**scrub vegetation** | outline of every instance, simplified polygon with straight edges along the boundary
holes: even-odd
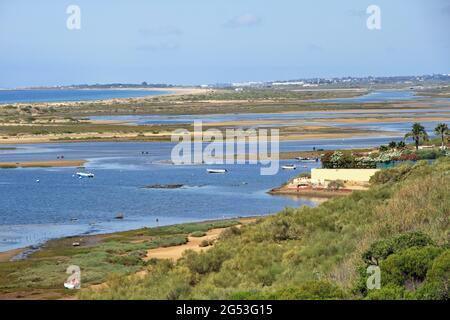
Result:
[[[63,284],[69,275],[65,271],[70,264],[80,266],[82,287],[87,287],[103,283],[111,278],[133,274],[141,270],[154,262],[146,262],[144,259],[150,249],[176,246],[185,244],[189,235],[196,232],[205,232],[212,229],[232,227],[240,223],[234,220],[225,220],[223,221],[216,221],[167,226],[155,228],[149,228],[103,235],[69,237],[49,241],[39,250],[33,253],[23,260],[0,262],[0,298],[59,298],[69,295],[73,295],[77,292],[64,289]],[[72,245],[77,242],[77,246]]]
[[[305,207],[289,209],[240,228],[228,228],[210,250],[204,252],[186,251],[182,258],[176,262],[165,260],[153,260],[146,266],[147,272],[145,276],[128,277],[118,276],[112,279],[100,290],[81,290],[79,297],[85,299],[449,299],[450,258],[450,158],[443,157],[430,164],[426,161],[420,161],[415,164],[407,164],[379,172],[372,179],[372,187],[366,191],[357,191],[346,197],[332,199],[315,208]],[[378,266],[381,270],[381,289],[367,290],[367,266]]]

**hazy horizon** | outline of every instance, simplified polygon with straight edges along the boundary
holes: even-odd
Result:
[[[0,88],[105,83],[163,83],[179,85],[193,85],[253,81],[273,81],[320,77],[325,78],[350,76],[357,77],[438,74],[450,74],[450,39],[446,33],[450,26],[450,4],[446,0],[423,1],[419,0],[394,2],[388,0],[366,1],[355,0],[307,2],[290,0],[266,1],[249,0],[236,2],[188,1],[174,0],[169,2],[153,1],[116,2],[79,0],[58,2],[47,0],[36,2],[23,0],[13,1],[0,0],[0,42],[2,46],[0,53]],[[369,30],[366,25],[368,6],[373,4],[381,8],[381,30]],[[81,11],[81,30],[69,30],[66,25],[69,16],[66,12],[68,5],[78,5]]]

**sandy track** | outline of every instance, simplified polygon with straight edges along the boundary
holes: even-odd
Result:
[[[212,229],[207,232],[205,236],[201,237],[188,237],[188,243],[178,246],[162,248],[151,249],[147,251],[147,256],[143,259],[146,261],[153,258],[160,259],[165,259],[178,260],[186,250],[192,250],[197,252],[204,251],[212,247],[213,246],[200,247],[201,242],[205,240],[210,241],[215,241],[226,228],[219,229]]]

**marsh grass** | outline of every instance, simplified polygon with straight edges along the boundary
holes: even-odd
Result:
[[[187,243],[187,236],[195,230],[205,232],[214,228],[223,228],[240,224],[235,220],[224,220],[180,225],[166,226],[153,229],[146,228],[102,236],[82,237],[70,237],[48,241],[42,249],[30,255],[26,260],[0,263],[0,294],[16,292],[21,296],[27,296],[27,292],[31,293],[37,290],[45,290],[53,292],[61,296],[76,294],[72,291],[64,290],[63,284],[69,275],[65,273],[69,265],[78,265],[81,269],[82,287],[103,283],[108,279],[119,279],[123,276],[133,274],[146,268],[147,264],[151,267],[153,262],[145,262],[143,258],[147,255],[147,250],[162,247],[181,245]],[[79,247],[72,246],[72,242],[81,242]]]

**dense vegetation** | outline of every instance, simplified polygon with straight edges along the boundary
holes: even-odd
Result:
[[[386,145],[380,145],[378,152],[355,153],[350,150],[339,150],[327,152],[321,156],[322,167],[332,169],[365,168],[376,168],[383,164],[389,164],[396,161],[407,161],[432,160],[450,155],[450,151],[447,151],[446,145],[449,134],[449,129],[447,124],[443,123],[439,123],[434,130],[436,135],[439,137],[441,146],[440,148],[430,148],[423,150],[419,150],[420,141],[425,141],[430,142],[428,134],[420,123],[414,123],[410,132],[405,135],[405,139],[410,138],[414,139],[415,150],[411,150],[403,141],[397,142],[393,141]]]
[[[115,277],[108,282],[108,286],[100,290],[82,290],[79,297],[93,299],[316,299],[449,299],[450,258],[449,240],[450,194],[450,158],[439,158],[433,165],[423,161],[410,165],[405,165],[377,173],[372,179],[372,186],[369,190],[355,192],[349,196],[330,200],[315,208],[305,207],[290,209],[241,228],[232,227],[223,233],[219,241],[209,250],[203,253],[188,252],[176,263],[163,260],[153,260],[147,268],[149,272],[143,277]],[[365,285],[367,277],[366,268],[371,264],[381,268],[381,289],[368,290]]]
[[[395,162],[402,161],[434,160],[440,157],[444,157],[450,155],[450,151],[435,149],[418,150],[416,151],[404,148],[405,149],[389,149],[380,148],[380,152],[360,153],[354,153],[351,151],[330,151],[325,153],[321,158],[323,168],[343,169],[344,168],[376,168],[385,165],[391,164]]]
[[[0,262],[0,298],[34,298],[55,299],[67,295],[74,295],[74,291],[64,289],[62,285],[68,276],[65,271],[69,265],[77,265],[81,267],[82,273],[82,287],[88,287],[105,282],[111,275],[124,276],[138,272],[148,264],[144,259],[148,250],[163,247],[167,247],[185,244],[189,235],[203,233],[211,229],[235,226],[239,223],[234,220],[194,223],[141,229],[112,234],[88,236],[78,236],[52,240],[48,242],[39,250],[31,254],[26,260]],[[78,242],[80,246],[72,246],[73,242]]]

